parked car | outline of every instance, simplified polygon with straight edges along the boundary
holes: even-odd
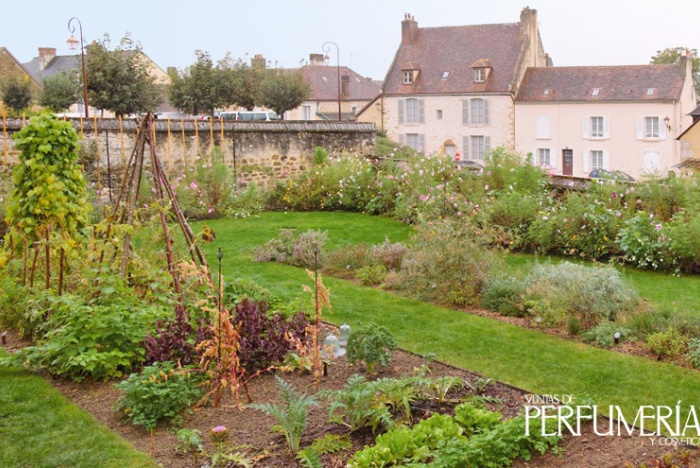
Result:
[[[626,173],[622,171],[616,170],[612,171],[604,169],[595,169],[589,173],[589,177],[593,179],[603,179],[620,181],[627,182],[636,182],[636,179]]]

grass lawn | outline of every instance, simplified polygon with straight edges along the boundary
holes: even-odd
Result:
[[[135,450],[125,441],[71,403],[42,378],[29,371],[0,367],[0,466],[17,468],[52,467],[149,467],[157,466],[147,454]]]
[[[331,289],[332,313],[324,317],[337,325],[347,321],[352,327],[369,320],[390,327],[403,348],[419,353],[435,353],[439,359],[540,394],[570,394],[577,398],[591,397],[600,405],[619,405],[632,416],[641,405],[674,405],[681,399],[686,407],[700,395],[700,372],[608,351],[484,318],[401,297],[385,291],[360,286],[348,281],[324,277],[324,283]],[[412,229],[388,219],[356,214],[330,213],[266,213],[259,217],[246,219],[206,221],[217,233],[217,240],[205,248],[211,261],[216,261],[214,253],[219,246],[224,250],[222,270],[226,278],[243,277],[251,278],[281,297],[289,300],[303,295],[302,284],[312,284],[304,270],[276,263],[258,263],[250,261],[252,248],[277,235],[280,227],[329,230],[330,248],[345,243],[365,242],[374,243],[382,242],[386,236],[392,241],[401,241],[410,235]],[[683,292],[684,282],[697,279],[669,277],[665,288]],[[627,272],[634,282],[653,283],[653,276],[635,276],[638,272]],[[683,298],[683,294],[676,293],[674,299]]]

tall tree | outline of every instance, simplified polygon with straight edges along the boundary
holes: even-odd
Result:
[[[236,103],[237,91],[240,87],[241,74],[236,71],[235,63],[227,53],[227,56],[215,65],[208,52],[196,51],[197,59],[195,63],[180,72],[172,67],[168,70],[171,80],[169,88],[168,97],[170,104],[184,112],[191,114],[207,113],[212,116],[216,109],[224,108]]]
[[[239,80],[240,86],[236,94],[236,103],[248,110],[253,110],[259,102],[261,98],[261,87],[266,73],[265,62],[262,58],[259,59],[255,58],[251,66],[249,66],[241,60],[238,60],[235,67],[236,72],[239,76]]]
[[[285,112],[295,108],[302,104],[308,97],[311,91],[309,83],[304,80],[303,75],[300,70],[291,72],[280,69],[270,69],[265,72],[265,77],[261,85],[260,104],[261,105],[273,110],[282,117]]]
[[[63,73],[44,78],[42,85],[42,89],[39,96],[39,104],[44,107],[48,108],[54,112],[60,112],[66,110],[80,99],[81,87],[76,74],[70,75]]]
[[[89,95],[89,104],[100,109],[108,110],[120,115],[153,111],[161,101],[161,90],[155,81],[155,77],[150,75],[146,63],[143,58],[140,46],[136,45],[127,35],[113,51],[109,50],[110,42],[106,34],[104,40],[95,42],[87,46],[86,62],[87,84]]]
[[[676,47],[672,48],[668,48],[658,51],[651,59],[651,64],[672,64],[678,62],[682,56],[685,56],[686,50],[690,50],[691,54],[693,79],[694,85],[698,99],[700,100],[700,59],[698,56],[698,51],[695,49],[691,49],[684,47]]]
[[[1,98],[5,106],[7,107],[16,113],[19,113],[30,105],[32,101],[32,89],[28,77],[21,79],[14,77],[10,77],[0,84]]]

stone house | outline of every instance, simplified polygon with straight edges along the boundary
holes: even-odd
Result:
[[[626,66],[598,66],[531,68],[527,70],[517,94],[515,105],[515,130],[516,150],[524,154],[532,153],[534,163],[551,168],[552,173],[585,177],[594,169],[619,170],[636,177],[652,173],[663,174],[681,161],[681,146],[675,137],[691,124],[689,114],[696,105],[696,96],[692,80],[690,56],[685,56],[678,64]]]
[[[454,156],[459,152],[462,159],[481,161],[489,150],[498,146],[515,147],[515,109],[514,100],[527,67],[546,67],[552,63],[544,51],[537,24],[537,13],[535,9],[523,8],[519,23],[419,28],[417,21],[407,13],[401,25],[401,42],[385,79],[380,105],[382,116],[380,128],[384,129],[389,137],[425,153],[436,153]]]
[[[692,122],[689,127],[684,130],[676,139],[680,142],[681,150],[681,165],[688,167],[693,167],[696,171],[700,166],[700,105],[688,114],[692,118]]]
[[[381,85],[370,78],[364,77],[347,67],[327,66],[324,55],[311,53],[308,64],[294,71],[300,70],[304,78],[311,86],[311,93],[307,100],[298,107],[285,113],[284,120],[323,120],[338,121],[339,107],[342,120],[355,120],[358,113],[371,102],[375,100],[381,93]]]
[[[4,47],[0,47],[0,82],[10,79],[25,80],[29,80],[33,91],[39,91],[41,87],[40,82],[36,80],[34,76],[20,63],[8,49]],[[0,100],[0,109],[1,107],[1,98]]]

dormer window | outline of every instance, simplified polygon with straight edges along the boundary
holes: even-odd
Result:
[[[408,62],[401,68],[402,74],[402,84],[409,85],[415,83],[417,79],[420,70],[418,64],[415,62]]]
[[[592,91],[592,96],[598,96],[601,90],[600,88],[594,88]]]
[[[413,82],[413,75],[412,71],[403,71],[403,84],[412,84]]]
[[[474,70],[474,82],[477,83],[483,83],[485,80],[486,76],[486,72],[484,68],[477,68],[475,69]]]
[[[490,61],[487,59],[479,59],[471,65],[473,72],[473,83],[484,83],[488,80],[490,72],[492,71],[492,67]]]

